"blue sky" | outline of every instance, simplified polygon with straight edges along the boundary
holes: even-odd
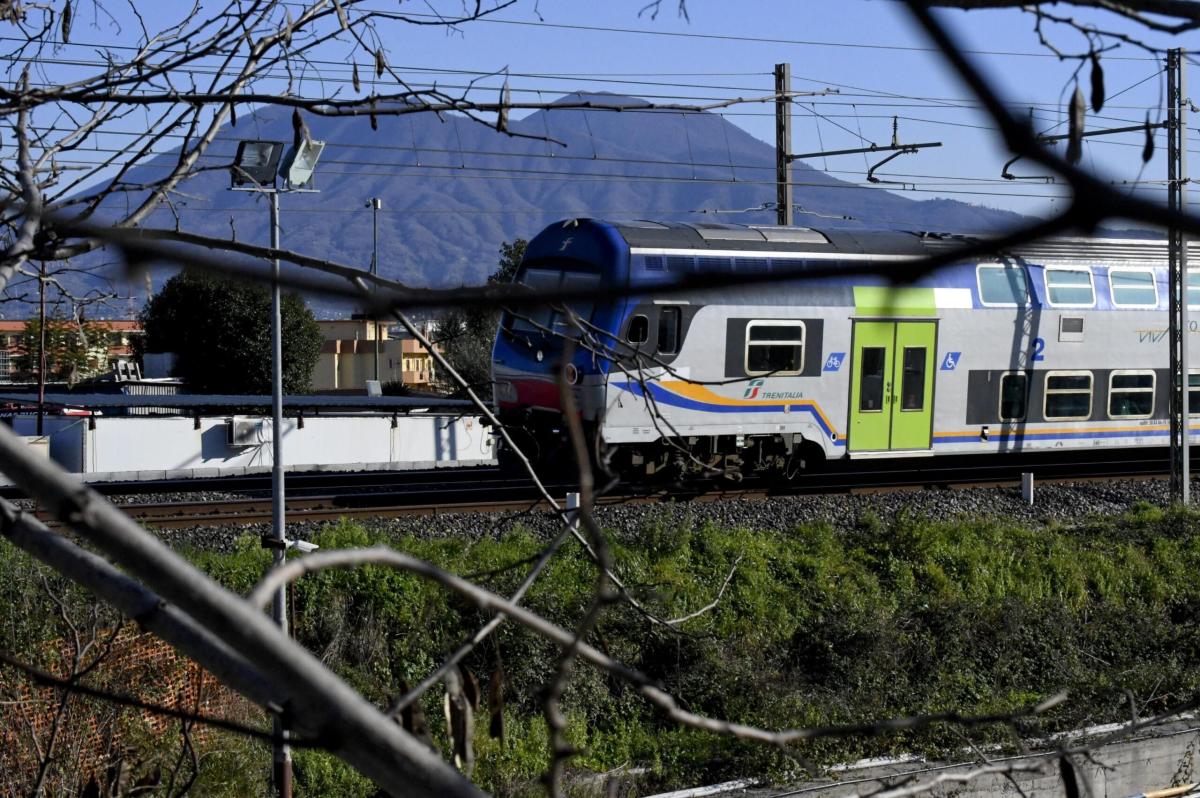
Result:
[[[638,79],[723,88],[645,87],[613,81],[604,87],[617,91],[715,97],[749,95],[748,89],[770,92],[772,64],[790,62],[795,90],[838,88],[841,94],[802,100],[793,119],[793,152],[858,147],[865,142],[887,143],[891,138],[893,116],[898,116],[901,141],[943,141],[944,147],[893,160],[887,171],[929,193],[1027,212],[1043,212],[1063,190],[1053,185],[996,181],[1008,156],[992,131],[976,129],[990,124],[910,19],[901,4],[884,0],[722,3],[692,1],[687,21],[677,15],[674,4],[664,4],[656,20],[637,13],[642,3],[540,3],[540,18],[527,6],[502,13],[505,20],[624,29],[620,32],[486,23],[464,28],[458,36],[422,31],[404,44],[405,58],[488,69],[506,65],[516,72],[610,74],[620,72],[654,72]],[[947,12],[943,14],[971,49],[1002,54],[974,56],[1005,87],[1005,96],[1023,108],[1033,103],[1039,130],[1050,129],[1066,117],[1061,108],[1071,89],[1076,62],[1061,62],[1038,44],[1031,16],[1014,12]],[[1148,110],[1158,119],[1162,88],[1161,65],[1148,53],[1124,45],[1102,61],[1110,94],[1145,81],[1121,95],[1088,127],[1115,127],[1143,121]],[[1114,179],[1137,180],[1141,139],[1135,134],[1087,144],[1085,160]],[[764,141],[774,141],[772,109],[765,105],[747,105],[727,110],[728,118]],[[856,155],[813,162],[846,180],[860,180],[877,156]],[[513,87],[582,86],[569,80],[513,80]],[[1073,52],[1082,48],[1082,37],[1062,29],[1054,42]],[[1143,179],[1165,178],[1162,153],[1147,168]]]
[[[520,1],[488,21],[468,23],[453,31],[432,27],[402,26],[386,43],[390,65],[407,68],[414,84],[462,85],[468,77],[452,70],[485,73],[508,68],[514,101],[547,101],[574,89],[609,91],[685,102],[770,94],[774,63],[790,62],[796,91],[838,88],[838,94],[800,100],[794,118],[793,152],[844,148],[891,141],[893,116],[898,116],[901,141],[942,141],[944,147],[892,160],[885,173],[914,187],[913,198],[947,197],[1030,213],[1043,213],[1064,194],[1062,187],[1034,181],[1016,183],[998,180],[1007,156],[972,99],[909,21],[903,5],[889,0],[761,0],[739,3],[690,0],[688,20],[680,17],[672,0],[665,1],[656,19],[640,12],[644,0],[584,3],[561,0]],[[1037,129],[1061,132],[1076,61],[1061,62],[1038,44],[1031,17],[1016,11],[946,12],[942,14],[1023,114],[1033,105]],[[1160,118],[1164,88],[1159,61],[1127,44],[1103,57],[1110,103],[1088,128],[1120,126]],[[1088,141],[1084,163],[1115,180],[1165,179],[1164,138],[1154,159],[1143,171],[1140,164],[1141,136],[1136,134]],[[772,106],[748,103],[720,112],[763,141],[774,142]],[[878,156],[853,155],[810,162],[845,180],[860,181]],[[118,34],[107,21],[78,18],[72,40],[85,45],[132,36],[130,25]],[[138,2],[150,25],[183,13],[190,3]],[[335,45],[328,48],[324,75],[347,75],[346,51]],[[458,2],[400,3],[413,15],[462,10]],[[1054,43],[1071,52],[1082,49],[1082,37],[1062,29],[1052,32]],[[494,100],[501,78],[480,79],[483,100]],[[1199,50],[1200,36],[1190,34],[1177,40],[1154,40]],[[1140,189],[1161,194],[1161,186],[1147,185]],[[396,7],[390,0],[376,0],[379,7]],[[79,55],[90,51],[76,46],[67,52]],[[1081,74],[1086,92],[1087,68]]]

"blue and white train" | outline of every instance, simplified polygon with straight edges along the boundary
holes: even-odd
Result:
[[[1051,239],[991,258],[941,267],[913,284],[895,288],[882,274],[863,275],[864,261],[884,273],[894,264],[961,246],[963,239],[949,235],[578,219],[552,225],[531,241],[515,280],[536,289],[628,289],[629,296],[504,313],[493,352],[494,397],[502,420],[545,458],[563,445],[559,374],[570,383],[585,428],[598,456],[626,475],[653,474],[795,472],[822,459],[1012,452],[1111,446],[1165,446],[1168,439],[1168,375],[1166,241]],[[819,265],[826,268],[821,278],[751,284],[692,293],[655,291],[682,275],[794,273]],[[1200,374],[1194,374],[1189,393],[1192,412],[1200,412]],[[1199,285],[1191,290],[1190,305],[1200,306]]]

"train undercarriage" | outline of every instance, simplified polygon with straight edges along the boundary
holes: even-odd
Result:
[[[826,457],[820,445],[797,434],[693,436],[664,437],[649,443],[614,444],[603,441],[595,422],[582,422],[581,426],[591,467],[625,483],[661,482],[668,483],[690,483],[708,481],[738,482],[752,477],[791,481],[799,478],[803,473],[819,469]],[[551,470],[574,467],[577,457],[571,445],[569,431],[559,414],[526,412],[501,418],[513,443],[534,465]],[[501,439],[498,449],[502,466],[520,465],[520,457]]]

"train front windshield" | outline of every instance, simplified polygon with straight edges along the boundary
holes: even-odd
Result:
[[[583,298],[566,302],[557,302],[539,306],[519,309],[511,313],[511,329],[518,332],[545,334],[549,333],[571,335],[578,334],[575,326],[564,311],[564,305],[583,322],[590,322],[594,308],[594,303]],[[601,276],[597,273],[572,270],[533,268],[526,268],[518,276],[516,281],[540,293],[569,292],[586,295],[600,286]]]

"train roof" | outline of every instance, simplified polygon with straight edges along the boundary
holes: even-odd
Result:
[[[918,257],[993,238],[994,234],[958,234],[920,231],[843,229],[714,223],[663,222],[646,220],[606,220],[579,219],[566,221],[550,227],[570,228],[591,224],[610,226],[621,236],[629,247],[641,249],[677,249],[757,252],[795,252],[865,254]],[[1045,239],[1009,250],[1005,254],[1031,259],[1114,260],[1165,260],[1167,256],[1167,239],[1092,238],[1083,236],[1065,236]],[[1200,257],[1200,243],[1191,243],[1188,250]]]
[[[708,223],[656,222],[639,220],[610,222],[632,248],[666,248],[756,251],[796,251],[862,253],[886,251],[896,254],[910,254],[918,256],[924,253],[919,236],[911,233],[892,231],[848,231],[844,230]]]

